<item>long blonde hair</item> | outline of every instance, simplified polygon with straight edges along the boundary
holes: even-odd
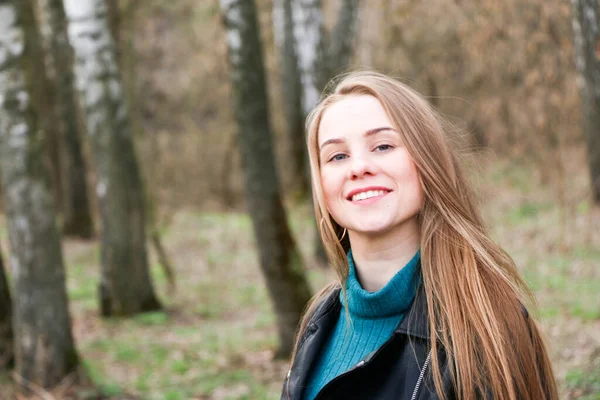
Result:
[[[302,334],[317,302],[335,286],[341,285],[345,297],[345,284],[348,274],[346,252],[349,247],[348,237],[342,235],[342,229],[328,213],[320,180],[320,166],[318,154],[318,138],[320,122],[326,109],[335,102],[352,95],[370,95],[379,100],[401,137],[417,168],[424,194],[424,202],[419,218],[422,279],[427,302],[432,354],[432,366],[436,392],[443,399],[440,359],[437,352],[443,347],[458,397],[465,400],[472,400],[491,393],[495,398],[511,400],[521,399],[538,400],[559,398],[547,351],[535,322],[524,313],[522,304],[533,304],[533,296],[517,272],[514,262],[486,233],[480,214],[456,156],[450,145],[446,125],[424,98],[407,86],[387,76],[373,72],[353,72],[343,78],[310,114],[307,124],[307,142],[310,160],[315,211],[321,237],[330,262],[340,281],[328,286],[315,296],[300,326],[298,337]]]

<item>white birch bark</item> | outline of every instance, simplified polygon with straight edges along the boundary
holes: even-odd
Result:
[[[38,116],[32,105],[32,97],[35,74],[35,63],[42,61],[33,59],[34,40],[38,40],[33,15],[33,9],[23,2],[16,8],[13,1],[0,0],[0,165],[3,197],[7,215],[11,253],[10,264],[12,272],[14,293],[14,321],[16,364],[16,373],[22,378],[44,388],[53,387],[77,366],[78,360],[71,331],[71,322],[68,310],[62,252],[55,221],[53,202],[43,161],[43,139],[38,128]]]

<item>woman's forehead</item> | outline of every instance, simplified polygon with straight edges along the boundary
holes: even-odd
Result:
[[[319,147],[325,142],[332,139],[341,138],[356,134],[361,134],[370,130],[385,126],[393,127],[392,123],[381,103],[375,97],[368,95],[349,95],[335,102],[326,108],[321,119],[318,132],[318,143]]]

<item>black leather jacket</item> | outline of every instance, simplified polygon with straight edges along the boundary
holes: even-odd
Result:
[[[432,372],[426,298],[421,286],[409,311],[387,341],[380,347],[368,355],[356,365],[329,382],[318,394],[316,399],[388,399],[425,400],[439,399],[434,387]],[[341,308],[338,288],[323,299],[313,314],[300,341],[294,362],[284,382],[282,394],[282,400],[302,400],[310,371],[338,318]],[[452,400],[456,397],[443,351],[439,356],[446,399]]]

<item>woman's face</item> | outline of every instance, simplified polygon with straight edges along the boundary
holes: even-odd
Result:
[[[355,235],[367,235],[372,236],[410,227],[416,229],[416,218],[423,201],[423,193],[415,166],[398,133],[378,100],[370,95],[350,95],[329,106],[323,114],[319,128],[318,140],[320,165],[320,176],[327,208],[336,222]]]

